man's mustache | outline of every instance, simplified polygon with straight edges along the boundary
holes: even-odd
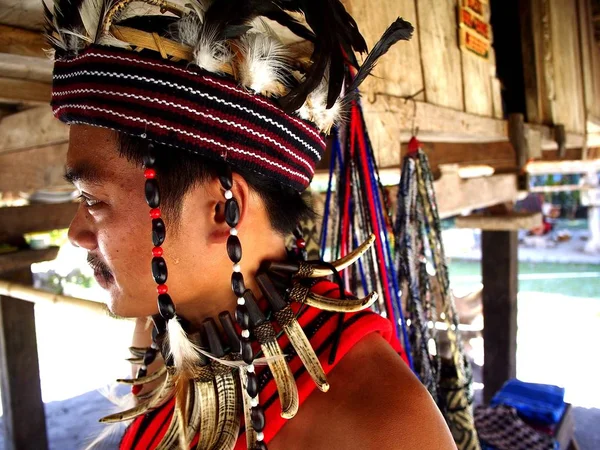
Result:
[[[106,263],[104,263],[101,259],[94,255],[88,254],[87,258],[87,262],[94,271],[100,272],[105,278],[112,277],[112,274]]]

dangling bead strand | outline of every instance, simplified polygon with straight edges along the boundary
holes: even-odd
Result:
[[[225,205],[225,220],[230,228],[230,234],[227,241],[227,253],[233,265],[232,270],[231,283],[232,289],[237,298],[237,305],[235,315],[236,320],[241,330],[239,342],[241,347],[240,352],[244,361],[247,365],[247,380],[246,391],[251,399],[251,424],[257,436],[257,442],[253,450],[268,450],[264,440],[265,415],[263,408],[259,405],[258,390],[258,380],[253,362],[255,357],[250,340],[250,319],[244,296],[246,289],[243,276],[241,272],[242,247],[238,235],[237,227],[240,217],[240,211],[238,202],[233,196],[233,179],[231,169],[227,164],[218,178],[224,191]]]
[[[168,292],[168,287],[166,283],[168,276],[168,271],[166,262],[163,257],[164,252],[162,246],[166,237],[166,228],[162,216],[160,205],[161,200],[160,196],[160,192],[157,180],[157,173],[155,168],[156,158],[154,151],[154,144],[148,143],[148,151],[143,160],[144,165],[145,189],[145,195],[147,203],[150,208],[150,216],[152,224],[152,239],[153,243],[151,269],[153,278],[157,285],[157,292],[158,296],[157,300],[159,313],[162,321],[155,317],[154,319],[157,335],[161,337],[160,341],[163,342],[168,329],[167,324],[170,320],[175,318],[175,306]],[[166,350],[163,345],[158,345],[156,340],[152,343],[160,349],[167,365],[173,364],[172,358],[168,358]],[[147,371],[147,364],[141,367],[146,366]]]

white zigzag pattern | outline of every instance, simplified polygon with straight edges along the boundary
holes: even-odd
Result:
[[[134,98],[174,107],[178,109],[182,109],[192,113],[209,119],[218,122],[246,131],[249,133],[262,138],[275,145],[302,163],[312,172],[313,169],[308,161],[299,156],[290,149],[271,137],[238,123],[234,122],[211,115],[183,105],[168,101],[135,94],[114,92],[110,91],[93,89],[77,89],[68,91],[56,92],[53,95],[58,96],[70,95],[77,93],[91,93],[111,95],[130,98]]]
[[[304,180],[308,183],[310,182],[309,178],[302,174],[282,165],[255,153],[232,146],[228,146],[209,138],[177,128],[169,126],[156,122],[136,117],[126,115],[113,110],[86,105],[66,104],[54,109],[55,114],[61,110],[66,108],[87,109],[110,114],[133,121],[155,126],[189,136],[198,140],[210,143],[223,149],[251,157],[262,161],[268,164],[279,168],[299,178]]]
[[[274,105],[256,95],[250,93],[243,89],[233,86],[227,85],[192,71],[173,66],[130,58],[114,55],[108,55],[97,53],[90,53],[70,59],[61,61],[64,63],[70,63],[89,56],[93,56],[106,59],[113,59],[168,69],[177,71],[194,76],[199,76],[204,80],[240,94],[251,97],[255,100],[268,107],[277,113],[281,113],[282,111]],[[292,116],[288,116],[297,124],[313,135],[323,146],[326,146],[325,142],[320,134],[302,121]]]

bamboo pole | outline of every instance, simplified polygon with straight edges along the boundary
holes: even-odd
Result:
[[[62,304],[75,306],[93,311],[102,314],[106,314],[108,310],[105,304],[100,302],[46,292],[29,286],[0,280],[0,296],[10,297],[34,303],[41,303]]]

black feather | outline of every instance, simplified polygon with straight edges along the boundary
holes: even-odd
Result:
[[[339,96],[343,87],[345,66],[348,62],[354,66],[358,66],[353,52],[364,52],[368,49],[366,43],[360,32],[356,23],[339,0],[322,0],[317,2],[313,0],[280,0],[281,7],[289,11],[300,11],[304,14],[307,23],[315,34],[315,47],[311,58],[313,62],[303,81],[280,100],[280,105],[288,112],[296,111],[304,104],[307,98],[319,85],[326,76],[329,83],[327,93],[327,108],[332,107]]]
[[[395,22],[390,25],[381,38],[375,45],[360,68],[348,90],[349,94],[356,90],[358,87],[372,71],[377,61],[396,43],[401,40],[410,40],[414,29],[410,23],[399,17]]]

